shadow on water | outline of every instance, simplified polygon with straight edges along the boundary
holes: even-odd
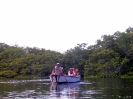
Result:
[[[94,79],[84,80],[80,82],[76,83],[57,84],[51,83],[49,79],[28,79],[24,80],[6,79],[0,79],[0,99],[132,99],[133,97],[133,79]]]

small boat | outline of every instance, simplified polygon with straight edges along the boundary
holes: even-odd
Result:
[[[76,76],[72,76],[64,75],[54,75],[50,76],[50,81],[56,83],[70,83],[79,82],[81,78],[81,76],[80,75]]]

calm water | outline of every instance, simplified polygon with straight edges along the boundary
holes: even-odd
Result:
[[[57,85],[55,84],[51,84],[49,80],[47,79],[40,79],[24,80],[6,79],[0,79],[0,99],[133,99],[133,79],[94,79],[84,80],[80,82],[76,83],[62,84]]]

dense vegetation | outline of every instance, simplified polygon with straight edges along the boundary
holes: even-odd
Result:
[[[54,51],[42,49],[36,47],[32,48],[28,47],[24,48],[25,47],[18,47],[17,45],[11,46],[8,45],[4,43],[0,43],[0,77],[3,78],[11,78],[18,77],[16,78],[23,77],[48,77],[50,74],[52,69],[57,62],[59,62],[63,65],[64,69],[64,72],[67,73],[67,72],[70,67],[74,67],[79,69],[82,76],[89,77],[105,77],[103,78],[112,77],[122,77],[124,78],[133,77],[133,28],[129,27],[125,32],[121,32],[117,31],[112,35],[104,35],[98,40],[97,41],[95,45],[87,47],[87,43],[77,44],[77,46],[72,49],[68,50],[64,53],[61,53]]]

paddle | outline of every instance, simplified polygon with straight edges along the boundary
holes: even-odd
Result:
[[[69,83],[65,77],[66,76],[61,75],[58,75],[58,81],[59,83],[60,76],[63,76],[67,83]]]
[[[63,76],[67,82],[68,83],[69,83],[65,77],[66,76]]]

